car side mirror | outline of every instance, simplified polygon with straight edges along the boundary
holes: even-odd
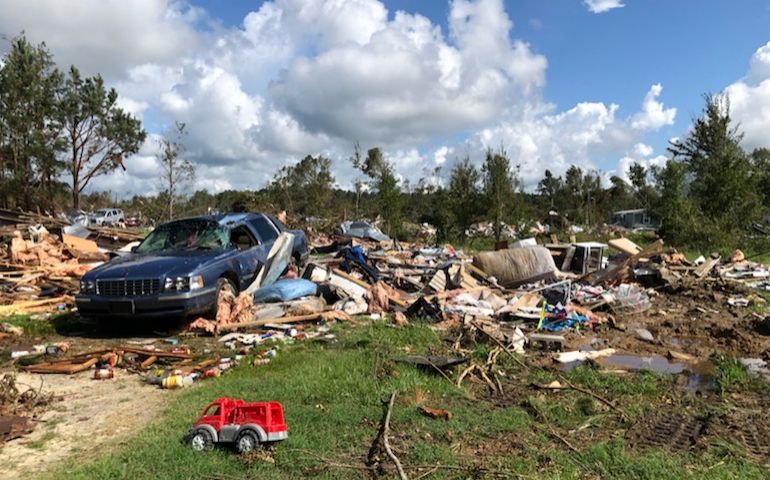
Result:
[[[136,246],[131,247],[130,251],[132,252],[130,253],[136,253],[138,250],[138,245]]]

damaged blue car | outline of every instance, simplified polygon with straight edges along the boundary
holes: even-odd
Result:
[[[279,234],[286,231],[293,234],[292,259],[299,265],[304,264],[308,256],[308,247],[305,233],[299,230],[287,230],[283,224],[269,214],[233,213],[225,215],[203,216],[172,221],[155,228],[130,254],[119,257],[92,270],[82,277],[76,304],[81,315],[94,318],[139,317],[183,317],[195,315],[216,314],[217,298],[227,290],[235,294],[249,286],[266,262],[268,254]]]

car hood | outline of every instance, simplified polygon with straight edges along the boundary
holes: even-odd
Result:
[[[97,278],[156,278],[170,276],[182,276],[192,274],[206,263],[233,255],[233,251],[219,252],[212,252],[200,251],[172,255],[132,254],[121,256],[90,271],[82,278],[86,280],[93,280]]]

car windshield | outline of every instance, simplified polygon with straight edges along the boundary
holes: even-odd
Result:
[[[225,249],[229,244],[228,231],[215,222],[210,220],[193,219],[171,222],[160,226],[153,230],[137,248],[135,252],[144,253],[158,253],[191,250],[212,250],[216,251]]]
[[[99,210],[94,213],[94,216],[99,217],[107,216],[108,210]]]

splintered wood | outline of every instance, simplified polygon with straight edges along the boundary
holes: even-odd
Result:
[[[52,235],[43,227],[29,227],[29,240],[18,230],[14,231],[8,249],[0,249],[0,307],[0,315],[23,314],[41,312],[57,309],[61,305],[71,305],[73,300],[70,295],[79,289],[78,279],[94,266],[94,262],[103,261],[107,258],[93,242],[64,234],[64,242]]]

